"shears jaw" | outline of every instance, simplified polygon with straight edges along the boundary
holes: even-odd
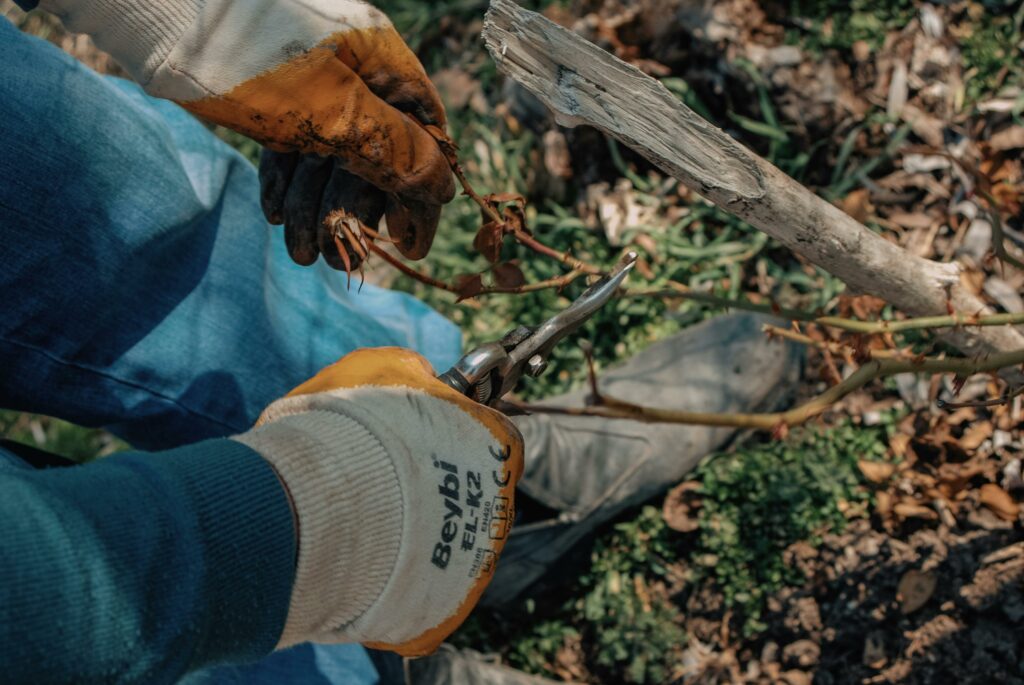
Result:
[[[570,305],[537,328],[528,338],[511,350],[498,372],[503,381],[496,397],[501,397],[512,390],[523,374],[536,378],[546,370],[549,357],[556,345],[583,325],[612,298],[621,286],[636,263],[638,253],[630,251],[623,256],[612,272],[591,286]]]
[[[536,378],[543,374],[548,364],[548,358],[556,345],[568,335],[578,329],[609,301],[621,286],[636,263],[638,253],[630,251],[625,254],[612,272],[590,287],[568,307],[535,329],[520,325],[497,342],[488,343],[469,352],[447,372],[438,377],[450,387],[482,404],[491,406],[514,388],[523,374]]]

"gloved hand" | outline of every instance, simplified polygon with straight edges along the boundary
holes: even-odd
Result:
[[[319,231],[324,207],[344,208],[375,229],[386,208],[389,228],[400,250],[412,259],[424,257],[432,242],[441,206],[454,196],[454,182],[447,162],[426,125],[441,133],[447,124],[444,109],[422,66],[382,12],[358,0],[42,0],[39,6],[60,16],[69,29],[90,34],[100,47],[111,53],[150,94],[174,100],[198,115],[256,139],[271,150],[264,164],[263,205],[270,221],[287,224],[290,252],[297,262],[310,264],[321,250],[333,265],[342,266],[333,239]]]
[[[253,430],[234,438],[259,452],[275,468],[292,499],[300,545],[290,608],[279,648],[303,642],[356,642],[414,657],[433,651],[469,614],[490,580],[512,524],[514,487],[522,473],[523,446],[520,434],[504,415],[471,401],[437,380],[428,362],[418,354],[395,347],[355,351],[268,407]]]

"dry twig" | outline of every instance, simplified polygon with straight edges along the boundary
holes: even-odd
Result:
[[[651,423],[666,423],[730,427],[776,431],[781,427],[787,428],[799,425],[821,414],[850,393],[877,379],[903,373],[954,373],[961,377],[1024,364],[1024,349],[1010,352],[992,354],[973,359],[964,358],[946,359],[941,358],[901,359],[876,359],[868,362],[844,380],[804,404],[784,412],[752,414],[726,414],[683,411],[642,406],[602,394],[597,397],[593,405],[579,408],[538,406],[520,403],[511,403],[524,412],[596,417],[611,419],[625,419]]]

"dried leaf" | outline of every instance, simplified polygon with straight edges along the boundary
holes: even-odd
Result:
[[[456,277],[455,284],[459,302],[474,297],[482,292],[483,288],[482,276],[479,274],[469,274]]]
[[[845,295],[841,295],[839,302],[839,307],[842,316],[848,317],[852,316],[859,319],[866,320],[880,319],[883,310],[887,305],[886,301],[880,298],[868,295],[853,296]]]
[[[645,257],[641,257],[637,259],[636,266],[636,270],[644,279],[652,281],[656,279],[656,275]]]
[[[972,424],[968,427],[959,441],[960,446],[965,450],[970,451],[977,449],[980,445],[992,435],[993,429],[993,425],[988,421],[983,421]]]
[[[487,101],[482,90],[481,83],[466,71],[458,67],[441,69],[431,75],[431,80],[439,92],[446,106],[449,110],[465,108],[468,104],[476,113],[485,113],[488,109]]]
[[[882,491],[877,493],[875,497],[876,501],[876,511],[881,518],[886,518],[893,510],[893,496],[888,492]]]
[[[861,188],[851,192],[841,200],[839,204],[841,209],[847,214],[859,222],[865,223],[870,216],[872,209],[870,198],[870,191],[866,188]]]
[[[1003,488],[993,483],[984,484],[980,489],[980,499],[982,504],[986,506],[1002,519],[1008,521],[1016,521],[1020,513],[1020,505]]]
[[[911,502],[902,501],[893,506],[893,513],[901,519],[912,518],[918,518],[928,520],[938,520],[938,515],[932,508]]]
[[[871,668],[878,669],[882,669],[887,661],[887,657],[885,647],[886,642],[884,633],[880,631],[875,631],[868,634],[865,640],[862,656],[862,660],[863,664]]]
[[[492,270],[495,282],[499,286],[503,288],[517,288],[523,286],[526,282],[525,276],[519,266],[511,262],[496,265]]]
[[[1020,148],[1024,148],[1024,127],[1018,126],[1013,126],[995,134],[990,138],[989,143],[993,150],[998,151],[1003,151]]]
[[[487,202],[499,205],[509,203],[514,203],[520,207],[526,207],[526,200],[524,196],[516,193],[509,192],[507,193],[499,193],[488,195],[484,198]]]
[[[649,254],[653,260],[658,261],[660,252],[659,248],[655,240],[648,233],[638,233],[635,237],[633,242],[639,247]]]
[[[889,443],[890,450],[895,457],[901,458],[905,457],[912,437],[903,433],[897,433],[890,438]]]
[[[503,224],[495,221],[491,221],[483,225],[478,232],[474,240],[473,246],[481,255],[491,263],[495,263],[499,261],[505,232]]]
[[[933,595],[937,584],[937,579],[935,575],[929,572],[912,569],[905,573],[898,584],[897,597],[902,613],[909,614],[923,607]]]
[[[952,426],[958,426],[963,423],[976,420],[977,418],[977,409],[973,407],[963,407],[955,411],[947,417],[946,422]]]
[[[953,500],[966,488],[971,479],[980,474],[983,470],[982,466],[950,463],[940,465],[938,490],[946,499]]]
[[[544,167],[553,178],[569,179],[573,176],[572,161],[570,150],[566,137],[561,131],[554,129],[546,132],[542,138],[543,156]]]
[[[931,227],[936,222],[933,218],[922,212],[894,212],[887,218],[893,223],[901,227],[909,229],[926,229]]]
[[[700,486],[696,481],[687,481],[673,488],[667,495],[663,505],[663,517],[667,525],[672,529],[680,532],[687,533],[696,531],[699,527],[698,511],[701,505],[700,497],[698,493]]]
[[[874,483],[879,484],[889,480],[896,471],[896,465],[890,462],[886,462],[859,460],[858,467],[865,478]]]
[[[507,205],[503,211],[503,216],[506,223],[506,230],[510,232],[522,231],[528,234],[531,233],[527,227],[525,213],[522,206],[517,203],[512,205]]]

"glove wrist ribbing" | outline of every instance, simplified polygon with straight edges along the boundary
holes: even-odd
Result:
[[[58,16],[69,30],[90,35],[100,48],[110,53],[131,75],[137,82],[144,86],[150,82],[154,74],[198,16],[205,0],[163,0],[155,1],[123,0],[41,0],[39,7]]]
[[[308,640],[333,635],[363,615],[383,591],[395,565],[402,536],[403,501],[394,464],[381,442],[360,422],[337,411],[309,411],[282,418],[234,439],[254,449],[270,462],[289,491],[298,523],[298,558],[290,611],[278,647],[283,648]]]
[[[291,606],[279,647],[304,642],[359,642],[409,655],[428,653],[464,619],[491,577],[513,520],[513,486],[521,470],[521,442],[508,419],[460,398],[426,371],[411,367],[423,376],[410,377],[410,386],[360,385],[304,393],[307,387],[268,406],[255,430],[234,438],[255,450],[274,467],[292,497],[300,539]],[[358,373],[372,373],[377,363],[371,351],[345,358]],[[379,359],[389,362],[404,353],[386,353]],[[414,386],[422,381],[443,397]],[[309,383],[317,386],[329,369]],[[409,373],[409,366],[394,373]]]

